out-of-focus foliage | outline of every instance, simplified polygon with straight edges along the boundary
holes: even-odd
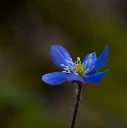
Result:
[[[105,76],[103,80],[97,85],[92,85],[86,84],[83,88],[82,100],[77,122],[77,128],[122,128],[127,127],[127,104],[126,100],[127,96],[127,84],[126,80],[127,62],[126,60],[127,54],[126,46],[127,48],[126,9],[127,5],[125,0],[116,0],[112,1],[108,0],[78,0],[25,0],[1,0],[0,5],[0,71],[0,128],[36,128],[62,128],[69,127],[71,121],[71,117],[74,101],[73,97],[74,85],[66,83],[60,86],[53,87],[42,82],[41,76],[46,73],[56,71],[62,71],[54,65],[50,58],[49,51],[50,47],[54,44],[58,44],[61,45],[67,49],[75,61],[77,56],[83,57],[92,51],[96,51],[98,56],[100,54],[106,44],[109,44],[109,55],[108,60],[103,69],[109,68],[109,72]]]

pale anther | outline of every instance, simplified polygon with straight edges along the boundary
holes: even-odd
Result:
[[[64,72],[68,72],[66,71],[61,71]]]
[[[77,57],[77,61],[80,61],[80,59],[81,58]]]
[[[61,66],[66,66],[63,64],[61,64]]]

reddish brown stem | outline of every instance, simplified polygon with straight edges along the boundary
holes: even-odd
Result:
[[[82,88],[82,84],[78,84],[78,91],[76,99],[76,101],[73,114],[71,125],[71,128],[75,128],[76,118],[77,120],[77,115],[79,107],[81,96]]]

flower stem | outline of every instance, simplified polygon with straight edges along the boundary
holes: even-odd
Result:
[[[77,94],[76,101],[73,114],[71,125],[71,128],[75,128],[76,118],[77,120],[77,115],[79,107],[80,100],[81,96],[82,88],[82,84],[78,83],[77,86],[78,84],[78,90]]]

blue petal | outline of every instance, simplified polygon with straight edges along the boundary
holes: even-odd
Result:
[[[89,83],[94,84],[99,82],[103,77],[108,70],[104,71],[106,72],[99,72],[94,74],[88,75],[85,76],[84,80]]]
[[[92,68],[89,73],[95,72],[96,71],[100,69],[106,62],[108,54],[108,45],[106,45],[102,53],[98,58],[92,65],[91,68]]]
[[[79,81],[83,83],[85,83],[84,79],[82,77],[75,74],[68,74],[66,79],[68,82]]]
[[[94,63],[96,61],[97,57],[96,58],[96,53],[94,52],[89,54],[88,54],[83,61],[84,65],[85,63],[86,69],[86,70],[89,69],[93,62]],[[90,61],[91,58],[91,64],[90,64],[89,60]]]
[[[70,61],[71,63],[72,61],[72,60],[69,54],[62,46],[58,45],[53,45],[50,50],[50,55],[54,63],[58,66],[62,68],[64,68],[60,65],[62,64],[67,65],[66,60]]]
[[[61,72],[54,72],[52,73],[46,74],[42,76],[42,80],[46,83],[52,85],[59,85],[63,83],[66,79],[67,73]]]

